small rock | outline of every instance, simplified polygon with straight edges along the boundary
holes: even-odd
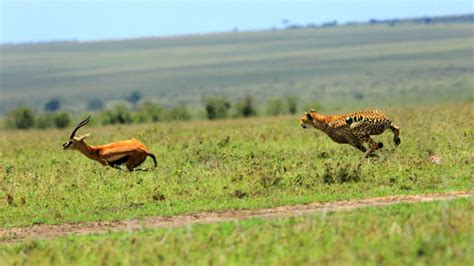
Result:
[[[428,162],[436,164],[441,164],[442,162],[442,158],[439,156],[435,155],[431,155],[430,157],[429,155]]]

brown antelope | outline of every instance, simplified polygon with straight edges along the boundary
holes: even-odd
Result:
[[[144,144],[135,139],[119,141],[103,145],[95,146],[88,145],[84,139],[91,134],[87,134],[82,136],[75,136],[75,134],[80,128],[88,123],[91,116],[89,115],[88,117],[79,123],[77,125],[72,132],[68,141],[63,144],[63,150],[76,150],[85,155],[85,156],[98,162],[105,166],[116,167],[125,163],[128,170],[131,171],[145,161],[146,157],[149,156],[153,159],[155,167],[157,166],[156,158],[155,155],[149,152]]]

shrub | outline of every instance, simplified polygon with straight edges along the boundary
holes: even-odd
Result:
[[[266,114],[272,116],[276,116],[281,115],[285,113],[285,109],[284,102],[282,99],[272,99],[267,102],[266,110]]]
[[[160,121],[164,119],[165,111],[162,107],[150,101],[145,101],[138,107],[137,118],[136,117],[137,122],[156,122]]]
[[[210,98],[204,98],[203,100],[205,107],[207,115],[208,120],[221,119],[226,118],[228,115],[228,111],[231,107],[231,103],[226,99],[221,97],[214,97]]]
[[[181,103],[177,105],[169,111],[169,119],[174,120],[190,120],[191,118],[191,116],[189,112],[184,103]]]
[[[298,98],[295,96],[289,96],[287,99],[287,104],[289,113],[293,115],[297,113],[298,111]]]
[[[123,104],[119,104],[114,107],[110,109],[105,110],[103,115],[104,117],[102,123],[105,124],[128,124],[133,122],[132,116],[127,106]]]
[[[33,127],[35,122],[35,116],[32,110],[31,110],[27,107],[21,106],[12,110],[6,114],[6,126],[10,128],[21,129],[28,129]]]
[[[59,112],[54,115],[53,121],[56,128],[66,128],[70,123],[70,117],[68,113],[64,112]]]
[[[325,170],[322,176],[322,181],[327,184],[335,184],[333,183],[339,184],[349,182],[358,182],[361,177],[361,163],[359,163],[352,165],[350,163],[344,164],[337,162],[335,165],[330,163],[325,163]]]
[[[256,116],[257,114],[255,106],[255,101],[253,97],[249,95],[248,94],[245,98],[238,102],[236,107],[237,111],[237,116],[241,116],[246,117]]]
[[[38,115],[35,120],[35,127],[40,129],[44,129],[51,128],[54,126],[54,115],[51,113],[46,113],[42,115]]]

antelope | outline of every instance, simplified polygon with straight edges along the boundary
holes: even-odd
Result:
[[[88,133],[82,136],[77,136],[75,135],[78,130],[89,122],[91,115],[76,125],[70,136],[69,140],[63,144],[63,150],[76,150],[78,151],[87,157],[100,163],[105,166],[117,167],[125,163],[128,170],[131,171],[145,161],[148,155],[153,159],[155,168],[157,165],[155,154],[150,153],[144,144],[133,138],[128,140],[119,141],[103,145],[95,146],[88,145],[84,140],[91,135]]]

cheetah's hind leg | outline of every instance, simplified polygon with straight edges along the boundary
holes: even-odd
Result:
[[[368,143],[369,147],[369,149],[365,152],[364,157],[364,158],[373,157],[371,156],[379,157],[375,154],[373,154],[374,151],[383,147],[383,143],[381,142],[378,143],[373,140],[370,136],[364,136],[366,137],[362,138],[363,141]]]
[[[389,128],[391,129],[394,135],[393,140],[397,146],[401,143],[401,141],[399,135],[399,127],[393,124],[391,124]]]

